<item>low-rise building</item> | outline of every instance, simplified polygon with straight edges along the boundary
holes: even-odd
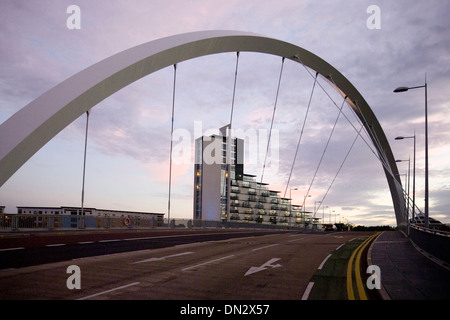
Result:
[[[149,226],[154,227],[163,225],[164,213],[141,212],[93,208],[87,207],[86,208],[66,206],[56,207],[19,206],[17,206],[17,215],[28,215],[47,217],[61,217],[61,219],[51,220],[59,224],[57,227],[71,228],[78,227],[102,227],[145,226]]]

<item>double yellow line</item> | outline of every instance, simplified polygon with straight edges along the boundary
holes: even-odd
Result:
[[[349,300],[356,300],[355,294],[353,286],[353,262],[355,259],[354,268],[355,272],[356,286],[358,294],[360,300],[367,300],[367,296],[364,287],[361,275],[360,268],[360,262],[362,253],[368,244],[382,232],[378,232],[371,236],[361,243],[353,252],[349,260],[347,267],[347,294]]]

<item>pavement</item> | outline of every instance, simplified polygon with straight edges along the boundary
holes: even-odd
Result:
[[[376,239],[371,248],[371,252],[369,256],[369,263],[380,267],[380,275],[382,287],[380,293],[383,299],[388,300],[446,300],[450,299],[450,270],[432,260],[417,249],[401,231],[385,231]]]

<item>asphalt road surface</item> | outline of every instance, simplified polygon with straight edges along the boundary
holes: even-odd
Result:
[[[33,257],[50,252],[45,250],[51,248],[61,251],[76,248],[79,255],[63,261],[26,266],[12,266],[0,271],[0,300],[18,299],[107,300],[278,300],[301,300],[311,278],[321,264],[333,250],[350,240],[368,234],[355,232],[303,234],[292,232],[245,235],[241,232],[238,238],[204,238],[193,241],[191,237],[179,237],[180,241],[172,243],[170,247],[162,247],[164,241],[175,241],[176,236],[171,237],[147,239],[138,237],[117,239],[112,238],[96,241],[85,240],[70,246],[63,243],[53,243],[49,246],[34,248]],[[107,249],[118,245],[118,243],[127,243],[135,250],[119,252]],[[159,247],[137,250],[141,241],[160,243]],[[89,252],[88,247],[95,248],[96,255],[84,256],[82,252]],[[0,254],[10,254],[15,251],[20,252],[28,249],[4,250]],[[97,252],[99,243],[103,249],[102,256]]]

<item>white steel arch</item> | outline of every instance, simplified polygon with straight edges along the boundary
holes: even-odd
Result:
[[[126,50],[105,59],[83,70],[57,85],[31,102],[0,125],[0,187],[4,184],[18,169],[42,147],[63,129],[80,116],[104,99],[126,86],[156,71],[183,61],[211,54],[229,52],[257,52],[280,56],[303,64],[325,78],[347,101],[364,125],[378,151],[380,158],[386,160],[383,166],[391,193],[398,227],[406,226],[403,193],[394,157],[385,135],[377,119],[368,104],[352,84],[337,70],[319,57],[300,47],[283,41],[247,32],[222,31],[203,31],[176,35],[148,42]]]

